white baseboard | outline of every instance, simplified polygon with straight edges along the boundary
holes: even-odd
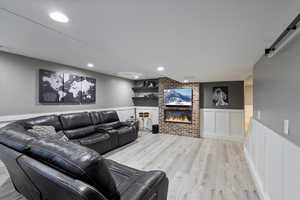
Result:
[[[254,166],[254,164],[248,151],[244,146],[244,152],[247,163],[249,167],[250,172],[252,177],[258,194],[260,198],[260,200],[270,200],[270,198],[265,193],[263,187],[262,181],[259,176]]]

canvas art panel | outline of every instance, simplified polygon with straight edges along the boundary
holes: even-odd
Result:
[[[64,73],[64,89],[65,95],[63,99],[64,103],[79,103],[81,102],[82,92],[82,77],[74,74],[68,73]]]
[[[44,103],[58,103],[63,101],[64,91],[63,84],[63,73],[50,71],[48,70],[39,70],[39,102]]]
[[[96,101],[96,80],[95,78],[87,77],[83,77],[82,80],[82,103],[95,103]]]

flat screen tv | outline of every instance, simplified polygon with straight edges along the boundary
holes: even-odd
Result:
[[[164,104],[167,106],[191,106],[192,104],[192,88],[179,88],[175,89],[165,89],[164,92]]]

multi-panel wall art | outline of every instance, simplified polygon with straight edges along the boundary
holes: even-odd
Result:
[[[84,77],[69,73],[53,72],[55,71],[43,70],[41,69],[39,72],[39,102],[42,103],[96,103],[96,79],[89,77]]]

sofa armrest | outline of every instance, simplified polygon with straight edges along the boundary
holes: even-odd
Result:
[[[67,199],[71,198],[76,199],[82,199],[105,200],[109,200],[105,196],[92,186],[65,174],[38,161],[26,156],[21,156],[18,160],[19,164],[41,193],[43,199]]]
[[[123,121],[125,122],[120,122],[121,127],[122,126],[126,126],[130,127],[133,126],[133,122],[127,121]]]
[[[113,130],[113,127],[109,125],[105,124],[101,124],[96,126],[96,131],[101,132],[105,132],[111,130]]]

